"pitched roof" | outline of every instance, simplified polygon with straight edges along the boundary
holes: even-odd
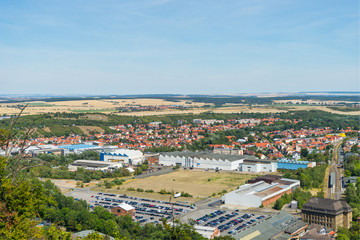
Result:
[[[337,215],[338,214],[342,212],[351,212],[352,210],[350,206],[344,201],[340,200],[335,200],[327,198],[312,198],[302,206],[302,211],[307,211],[320,213],[333,214]]]

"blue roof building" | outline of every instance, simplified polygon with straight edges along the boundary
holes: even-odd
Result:
[[[280,159],[278,162],[278,169],[283,169],[296,170],[300,168],[304,168],[313,167],[314,165],[314,163],[313,162],[305,161],[299,161],[287,159]]]
[[[99,148],[98,146],[85,144],[67,144],[69,145],[64,145],[58,146],[59,148],[66,149],[72,151],[79,150],[83,150],[93,148]]]

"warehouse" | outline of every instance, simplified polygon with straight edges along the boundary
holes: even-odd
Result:
[[[236,205],[247,207],[260,207],[261,205],[265,206],[274,202],[281,197],[284,193],[291,193],[295,189],[300,186],[300,180],[287,179],[283,178],[269,184],[263,181],[261,181],[251,184],[246,184],[241,186],[236,190],[229,193],[225,194],[222,198],[225,204]]]
[[[250,172],[277,172],[277,161],[261,160],[253,156],[247,155],[215,154],[211,152],[202,151],[204,152],[177,152],[161,153],[159,157],[159,164],[166,166],[177,166],[195,168],[209,169],[228,170]]]
[[[57,147],[61,149],[61,151],[62,155],[66,155],[72,153],[78,154],[84,152],[84,151],[93,150],[98,150],[103,148],[98,146],[86,144],[69,144],[67,145],[61,145]]]
[[[277,170],[277,163],[276,161],[266,160],[258,160],[260,159],[254,160],[248,160],[246,158],[240,166],[239,171],[246,172],[276,172]]]
[[[166,166],[174,166],[178,165],[184,167],[197,168],[208,169],[231,170],[238,170],[240,165],[245,157],[240,155],[214,154],[210,152],[172,152],[168,153],[164,153],[160,154],[159,159],[159,164]]]
[[[296,170],[300,168],[311,168],[316,166],[316,163],[314,162],[304,161],[300,161],[285,159],[280,159],[277,164],[279,169],[283,169]]]
[[[95,161],[93,160],[77,160],[67,166],[71,172],[72,171],[76,171],[79,167],[90,170],[91,170],[112,171],[116,169],[121,168],[123,167],[122,163],[114,162]]]
[[[143,162],[144,160],[144,156],[142,152],[138,150],[120,149],[118,149],[113,151],[100,153],[100,159],[101,161],[110,162],[121,162],[124,164],[137,165]]]
[[[248,227],[234,235],[232,237],[237,240],[247,240],[251,239],[253,240],[276,239],[298,239],[298,236],[304,233],[308,225],[297,218],[288,213],[283,211],[280,211],[273,214],[269,217],[254,226]]]

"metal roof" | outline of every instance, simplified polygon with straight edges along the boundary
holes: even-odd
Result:
[[[99,146],[84,144],[74,144],[72,145],[64,145],[58,146],[59,148],[66,149],[73,151],[79,149],[95,148],[99,148]]]
[[[182,157],[199,158],[206,159],[206,158],[210,159],[219,160],[236,161],[245,159],[245,156],[241,155],[220,154],[215,154],[211,152],[208,152],[205,151],[201,152],[171,152],[161,153],[161,155],[171,156],[178,157]]]
[[[272,215],[268,218],[261,222],[255,225],[249,227],[233,236],[236,240],[243,239],[262,240],[266,239],[270,239],[276,235],[284,231],[291,226],[298,223],[300,220],[295,218],[288,213],[283,211],[278,212]]]

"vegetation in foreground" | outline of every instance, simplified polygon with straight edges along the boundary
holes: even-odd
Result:
[[[129,216],[121,217],[116,217],[107,210],[101,207],[96,207],[91,213],[86,201],[75,201],[74,198],[64,196],[49,180],[42,182],[28,173],[32,166],[27,165],[27,161],[19,156],[7,158],[0,156],[0,239],[58,239],[71,240],[71,232],[91,229],[122,240],[131,239],[205,239],[196,232],[191,224],[185,224],[178,222],[172,226],[164,220],[162,224],[147,224],[142,227],[139,223],[133,222]],[[0,129],[0,147],[6,146],[9,139],[14,139],[16,132]],[[105,239],[96,233],[86,239]],[[50,226],[39,227],[39,223],[44,221],[50,223]],[[60,226],[65,227],[66,230],[60,230]]]

